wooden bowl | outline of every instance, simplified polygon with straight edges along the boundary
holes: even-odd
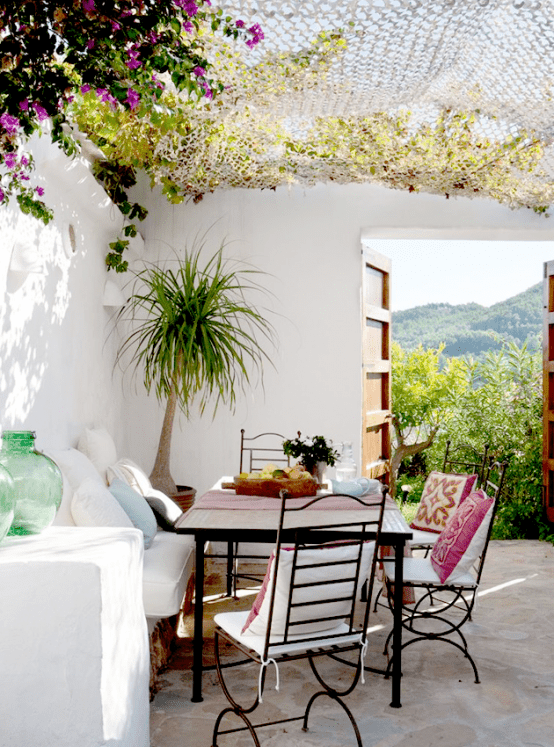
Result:
[[[282,489],[287,490],[291,497],[315,496],[319,487],[316,479],[298,479],[298,480],[283,478],[249,479],[235,476],[233,486],[237,494],[246,495],[254,495],[266,497],[279,498],[279,494]]]

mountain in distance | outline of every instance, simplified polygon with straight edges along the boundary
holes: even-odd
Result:
[[[442,343],[446,344],[442,355],[450,357],[469,355],[476,357],[492,349],[500,349],[503,340],[515,341],[520,347],[526,341],[530,350],[539,350],[542,331],[542,283],[538,283],[525,291],[504,301],[485,307],[476,303],[453,305],[446,303],[434,303],[392,313],[392,339],[408,351],[421,344],[425,348],[437,348]]]

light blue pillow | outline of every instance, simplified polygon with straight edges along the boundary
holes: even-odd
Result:
[[[109,487],[109,490],[129,517],[134,526],[142,531],[144,536],[144,545],[145,549],[149,548],[152,543],[157,531],[157,524],[155,515],[143,496],[118,478],[115,478]]]

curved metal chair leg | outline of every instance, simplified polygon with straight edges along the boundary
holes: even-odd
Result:
[[[310,655],[308,658],[312,671],[318,682],[331,697],[343,697],[351,693],[356,686],[360,678],[362,661],[361,660],[361,653],[360,653],[353,679],[350,685],[345,688],[344,690],[340,691],[326,683],[322,676],[319,672],[315,664],[314,657]]]
[[[219,683],[226,698],[231,705],[231,709],[225,710],[231,710],[241,717],[241,714],[248,714],[253,712],[259,705],[259,694],[257,693],[253,704],[249,707],[245,707],[236,702],[229,690],[223,674],[223,668],[221,664],[219,641],[220,637],[217,628],[214,634],[214,650],[216,667]],[[261,693],[265,684],[265,677],[266,673],[264,668],[261,677]]]
[[[326,696],[330,698],[335,702],[341,705],[341,706],[347,715],[353,728],[357,741],[358,747],[363,747],[360,733],[356,722],[350,710],[338,695],[334,695],[330,692],[326,691],[320,691],[312,696],[307,706],[304,717],[302,728],[303,731],[308,731],[308,719],[311,708],[316,699],[321,696]]]
[[[219,734],[219,727],[225,715],[231,713],[239,717],[246,724],[246,728],[249,732],[253,740],[256,747],[261,747],[261,746],[254,728],[250,721],[243,713],[232,708],[225,708],[218,716],[215,723],[212,740],[212,747],[218,747],[217,739]]]

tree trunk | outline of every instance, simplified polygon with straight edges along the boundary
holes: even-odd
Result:
[[[428,448],[432,443],[438,430],[438,426],[432,429],[428,437],[425,441],[418,442],[411,444],[404,444],[404,437],[395,424],[395,429],[398,445],[396,448],[391,460],[390,483],[390,495],[394,497],[396,495],[397,477],[399,468],[403,459],[421,452]]]
[[[150,480],[153,487],[169,496],[173,495],[178,492],[176,485],[171,475],[170,470],[171,441],[177,403],[177,395],[174,387],[171,391],[167,401],[157,453],[153,469],[150,475]]]

